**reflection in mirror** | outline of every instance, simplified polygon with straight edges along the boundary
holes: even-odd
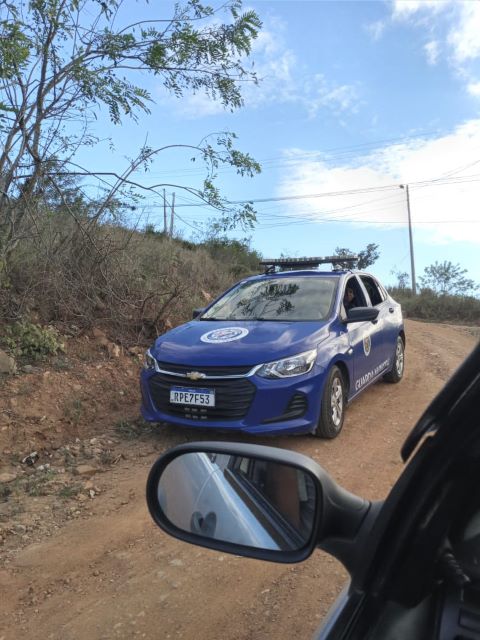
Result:
[[[170,523],[184,531],[223,542],[239,544],[266,550],[296,551],[306,546],[312,535],[317,505],[316,486],[311,476],[305,470],[263,459],[215,453],[194,452],[181,455],[169,463],[160,477],[157,494],[161,510]]]

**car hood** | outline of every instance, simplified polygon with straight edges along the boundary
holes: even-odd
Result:
[[[291,356],[313,348],[328,336],[327,322],[226,321],[192,321],[174,329],[159,337],[151,350],[152,354],[157,360],[174,364],[182,364],[210,366],[219,365],[255,365]]]

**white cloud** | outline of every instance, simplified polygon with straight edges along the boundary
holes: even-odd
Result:
[[[379,20],[366,25],[365,27],[367,31],[370,35],[374,41],[380,40],[385,30],[386,26],[386,22],[382,20]]]
[[[480,39],[478,35],[480,31],[480,2],[476,1],[440,0],[394,0],[392,8],[392,16],[394,20],[413,21],[416,25],[421,17],[429,17],[432,29],[436,26],[436,21],[442,13],[448,10],[448,23],[446,42],[451,47],[453,56],[460,62],[480,57]],[[425,47],[426,53],[430,54],[430,42]]]
[[[311,79],[305,82],[303,92],[297,96],[296,100],[304,104],[310,117],[314,118],[320,110],[326,108],[340,116],[344,112],[356,113],[360,103],[356,87],[347,84],[337,85],[330,83],[323,74],[317,74]]]
[[[252,47],[252,58],[255,62],[254,70],[259,80],[259,84],[245,83],[242,88],[245,107],[254,109],[269,104],[293,104],[299,106],[299,113],[303,112],[308,118],[314,118],[323,110],[327,110],[339,117],[348,113],[355,113],[361,103],[358,97],[359,87],[342,83],[332,83],[323,74],[310,75],[299,62],[293,51],[286,46],[284,35],[288,26],[279,19],[270,17],[268,25],[259,34]],[[213,101],[200,92],[196,94],[185,95],[180,102],[173,98],[163,98],[163,102],[175,100],[176,110],[182,117],[195,118],[225,113],[224,107],[217,101]]]
[[[430,39],[423,47],[429,64],[436,64],[441,50],[456,70],[459,76],[465,83],[466,88],[470,93],[470,86],[472,82],[469,64],[473,61],[480,59],[480,1],[474,0],[393,0],[392,7],[392,20],[411,24],[424,29]],[[437,34],[436,38],[432,39],[433,32]]]
[[[432,40],[425,45],[424,48],[427,58],[429,64],[433,66],[437,63],[439,55],[439,45],[438,41]]]
[[[467,89],[470,94],[476,97],[480,97],[480,81],[476,81],[478,82],[472,82],[468,84]]]
[[[180,103],[175,97],[175,101],[177,112],[188,118],[193,118],[211,116],[220,114],[226,111],[221,102],[217,100],[213,100],[203,93],[196,93],[183,97]]]
[[[449,5],[452,0],[391,0],[390,4],[391,8],[391,13],[390,18],[373,22],[366,25],[365,28],[370,35],[373,41],[378,41],[382,37],[386,30],[396,23],[410,23],[417,27],[423,27],[427,32],[431,32],[435,22],[435,16],[443,12]],[[439,51],[439,44],[436,40],[431,40],[424,45],[424,50],[426,54],[429,64],[436,64]]]
[[[428,12],[436,14],[444,10],[452,0],[393,0],[393,17],[400,20],[408,19],[412,16],[421,12]]]
[[[427,231],[432,242],[467,241],[480,244],[480,228],[477,223],[480,198],[480,119],[465,123],[450,134],[434,139],[413,139],[407,142],[388,146],[357,159],[354,163],[332,165],[322,154],[308,154],[298,149],[287,151],[288,167],[279,188],[279,196],[329,194],[289,202],[290,211],[307,220],[336,220],[369,227],[376,225],[389,228],[397,228],[407,224],[405,193],[398,185],[409,183],[412,217],[416,232]],[[344,191],[355,192],[341,195],[331,195]]]
[[[480,57],[480,2],[463,2],[458,5],[460,9],[460,14],[458,22],[451,30],[447,39],[454,49],[456,59],[460,62],[462,62]]]
[[[297,92],[297,82],[295,77],[298,66],[298,62],[293,52],[285,46],[283,35],[287,25],[275,19],[270,27],[261,31],[253,46],[252,57],[255,61],[255,70],[260,81],[258,85],[249,85],[244,88],[245,105],[255,107],[274,101],[288,102],[294,99]]]
[[[244,93],[246,106],[255,107],[271,103],[287,103],[296,104],[304,110],[310,118],[315,118],[321,111],[326,109],[339,116],[346,112],[355,113],[358,109],[359,102],[358,95],[358,87],[346,84],[337,84],[329,81],[324,74],[309,75],[301,65],[293,52],[285,46],[283,34],[287,26],[277,19],[274,24],[275,30],[266,30],[261,33],[254,46],[253,55],[256,61],[256,70],[260,81],[259,85],[246,87]]]

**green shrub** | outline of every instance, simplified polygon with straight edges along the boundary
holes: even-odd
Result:
[[[43,473],[36,473],[28,478],[24,485],[25,492],[30,496],[35,497],[48,495],[52,492],[48,484],[55,478],[55,474],[53,470],[48,470]]]
[[[224,268],[228,269],[235,278],[243,277],[261,272],[260,264],[261,256],[257,251],[251,249],[247,240],[237,240],[224,237],[216,237],[205,241],[202,246],[205,248],[213,260]]]
[[[447,322],[471,324],[476,325],[480,325],[480,300],[471,296],[443,295],[439,295],[428,289],[423,289],[418,295],[413,296],[410,289],[389,288],[389,291],[393,298],[401,304],[405,317],[414,318],[436,322]]]
[[[171,238],[149,226],[142,232],[112,223],[90,226],[83,234],[71,216],[45,216],[38,221],[37,235],[23,239],[12,254],[9,264],[9,289],[0,283],[0,321],[8,322],[10,318],[28,319],[33,307],[41,325],[52,323],[68,327],[73,324],[81,331],[99,325],[125,344],[149,342],[168,327],[190,319],[194,308],[201,307],[243,277],[259,272],[260,255],[248,247],[248,242],[223,238],[211,238],[203,242],[188,241],[181,238]],[[39,338],[25,350],[35,357]],[[14,346],[24,352],[25,348],[15,340]]]
[[[83,418],[85,412],[85,408],[80,398],[74,398],[65,402],[63,408],[65,418],[74,426],[78,426]]]
[[[125,420],[121,420],[114,426],[117,435],[124,439],[128,440],[132,440],[137,438],[141,435],[141,431],[138,427],[136,423]]]
[[[44,327],[28,322],[25,321],[6,326],[6,337],[4,341],[8,349],[16,356],[36,360],[40,360],[51,355],[56,355],[59,351],[63,351],[64,346],[56,329],[48,326]]]
[[[145,421],[141,418],[139,418],[132,421],[125,420],[121,420],[116,423],[114,427],[116,434],[123,439],[128,440],[136,439],[155,432],[155,428],[152,424]]]
[[[0,483],[0,501],[6,501],[12,492],[12,489],[5,483]]]
[[[82,490],[82,485],[78,483],[70,485],[66,485],[60,488],[57,495],[62,498],[67,499],[72,498],[78,495]]]

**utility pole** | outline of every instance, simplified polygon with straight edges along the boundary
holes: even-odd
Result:
[[[170,224],[170,231],[169,233],[170,237],[173,237],[174,222],[175,204],[175,192],[173,192],[172,197],[171,213]]]
[[[411,218],[410,204],[409,193],[409,188],[408,184],[404,185],[399,185],[401,189],[405,189],[406,193],[406,197],[408,218],[409,239],[410,249],[411,275],[412,293],[415,297],[416,294],[416,285],[415,268],[414,257],[413,240]]]
[[[164,188],[163,191],[163,203],[164,223],[164,234],[167,235],[167,219],[166,200],[166,193]]]

